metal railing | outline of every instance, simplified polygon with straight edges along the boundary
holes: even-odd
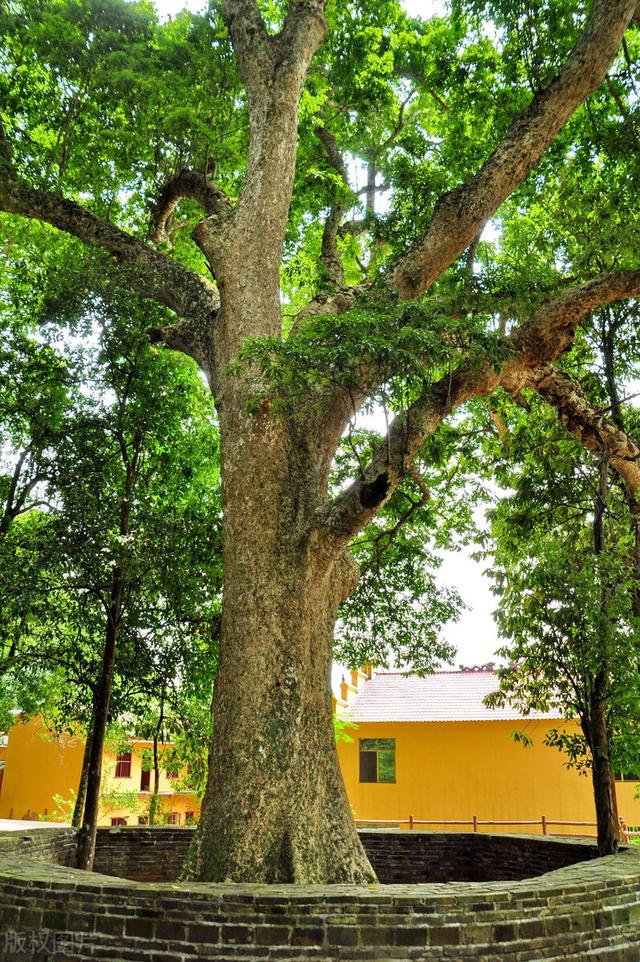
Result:
[[[540,819],[526,820],[481,820],[475,815],[469,820],[433,820],[417,819],[412,815],[405,819],[368,819],[356,818],[355,823],[362,826],[373,825],[402,826],[407,824],[411,831],[417,826],[460,826],[471,827],[475,833],[482,826],[540,826],[542,835],[555,834],[549,831],[549,827],[561,827],[596,828],[598,824],[594,821],[582,821],[552,820],[543,815]],[[628,842],[630,837],[640,837],[640,831],[632,831],[628,829],[624,819],[620,818],[620,833],[622,842]],[[570,833],[575,837],[595,838],[596,832],[589,833]]]

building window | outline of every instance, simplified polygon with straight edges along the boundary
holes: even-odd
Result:
[[[138,816],[138,825],[140,826],[144,826],[148,825],[149,820],[147,816]]]
[[[111,824],[113,827],[122,826],[126,826],[127,822],[126,818],[122,817],[111,817]]]
[[[167,778],[171,780],[176,780],[179,776],[179,772],[175,771],[171,771],[167,770],[166,775]]]
[[[127,752],[118,755],[116,761],[115,777],[123,778],[127,778],[131,777],[131,752]]]
[[[190,825],[194,824],[195,820],[195,811],[187,811],[185,814],[185,824]]]
[[[361,783],[396,783],[395,746],[395,739],[359,739],[359,770]]]
[[[169,825],[180,825],[180,814],[176,812],[172,812],[167,815],[166,822]]]
[[[151,774],[150,770],[142,770],[141,775],[140,790],[143,792],[148,792],[150,789],[150,776]]]

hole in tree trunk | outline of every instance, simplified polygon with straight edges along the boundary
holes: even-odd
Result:
[[[360,499],[361,503],[364,508],[373,508],[380,504],[384,499],[389,488],[389,480],[386,472],[377,476],[375,480],[369,484],[363,486],[360,492]]]

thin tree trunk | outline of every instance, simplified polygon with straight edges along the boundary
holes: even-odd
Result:
[[[602,584],[600,638],[602,654],[602,664],[594,679],[589,711],[590,746],[592,758],[592,778],[597,827],[598,849],[600,855],[609,855],[617,852],[620,829],[615,798],[612,792],[613,776],[611,765],[609,733],[606,714],[608,660],[610,649],[610,636],[612,628],[606,613],[607,601],[607,588]],[[593,540],[595,556],[603,555],[605,543],[605,530],[604,521],[608,498],[608,464],[605,451],[603,446],[600,460],[598,488],[594,505]]]
[[[82,767],[72,819],[72,826],[78,828],[82,825],[84,812],[90,763],[92,736],[93,738],[93,721],[88,729],[84,747]]]
[[[91,741],[84,814],[80,834],[78,852],[78,868],[91,871],[93,867],[98,819],[104,745],[115,665],[116,651],[122,591],[122,577],[118,576],[114,581],[111,593],[111,601],[107,623],[101,676],[94,701],[93,733]]]
[[[154,785],[149,810],[149,825],[155,825],[159,806],[159,791],[160,769],[159,762],[158,743],[162,728],[164,716],[164,697],[161,701],[159,718],[154,735],[153,744],[153,761]]]
[[[603,313],[608,322],[607,328],[601,331],[601,348],[603,356],[606,388],[609,397],[612,422],[621,430],[626,431],[618,387],[615,368],[615,333],[618,326],[614,319],[610,308],[606,308]]]
[[[609,740],[604,699],[595,698],[592,704],[591,713],[592,755],[592,778],[597,826],[598,852],[600,856],[615,854],[619,846],[620,828],[615,797],[612,791],[613,775],[611,765]]]
[[[104,746],[115,667],[117,644],[123,610],[123,598],[125,585],[123,568],[117,564],[113,570],[110,590],[101,676],[94,701],[94,715],[92,727],[92,736],[84,815],[80,834],[78,852],[78,867],[90,871],[93,867],[98,820]],[[137,475],[137,469],[142,441],[141,434],[137,439],[137,445],[130,456],[123,441],[122,447],[125,470],[125,485],[119,511],[119,533],[122,538],[129,535],[131,503]]]

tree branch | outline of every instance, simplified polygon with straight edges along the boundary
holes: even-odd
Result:
[[[163,343],[170,349],[184,353],[193,358],[207,376],[210,385],[214,386],[215,369],[211,333],[211,318],[203,317],[188,318],[174,325],[168,325],[161,327],[152,327],[147,330],[147,336],[152,343]]]
[[[36,189],[0,173],[0,211],[40,220],[76,237],[85,243],[107,251],[120,264],[131,270],[131,284],[138,291],[157,300],[181,316],[188,317],[195,312],[213,315],[219,308],[219,297],[216,287],[200,275],[150,247],[110,222],[101,218],[74,202],[48,192]]]
[[[248,96],[250,134],[248,163],[244,182],[225,243],[225,249],[214,270],[226,289],[229,305],[239,293],[237,264],[243,263],[242,284],[243,311],[229,309],[227,347],[232,354],[247,335],[280,336],[281,330],[280,273],[282,248],[290,206],[294,180],[299,100],[311,58],[322,40],[326,27],[322,14],[323,0],[291,0],[282,30],[276,37],[268,35],[254,0],[228,0],[226,10],[230,33]],[[203,251],[212,258],[211,247],[199,230],[198,235]],[[261,325],[248,327],[244,319],[261,317]]]
[[[585,396],[578,381],[551,365],[529,373],[526,380],[526,386],[537,392],[543,399],[557,410],[560,419],[569,432],[581,442],[588,450],[600,455],[605,451],[609,464],[617,472],[632,495],[640,495],[640,449],[628,434],[599,412],[594,410]],[[509,391],[508,382],[503,385]]]
[[[166,183],[159,195],[152,214],[152,231],[151,238],[155,243],[168,242],[169,238],[166,232],[167,223],[181,199],[190,199],[197,203],[207,215],[215,215],[224,219],[231,213],[231,204],[226,194],[202,171],[184,169]]]
[[[345,205],[333,204],[324,226],[320,259],[327,280],[339,288],[344,285],[344,273],[337,249],[337,239],[341,221],[346,211]],[[348,177],[348,173],[334,136],[322,126],[317,126],[316,134],[323,145],[332,166],[339,175],[347,188],[351,190]]]
[[[338,148],[334,135],[323,126],[319,125],[315,127],[315,132],[325,149],[327,155],[332,167],[337,171],[347,188],[351,190],[351,186],[349,182],[348,173],[342,156]]]
[[[324,16],[325,0],[289,0],[288,10],[282,30],[278,37],[281,58],[287,58],[292,65],[300,61],[305,62],[305,68],[323,37],[326,31],[326,21]]]
[[[270,36],[255,0],[226,0],[226,19],[240,72],[251,102],[262,99],[266,93],[272,95],[274,91],[264,90],[264,84],[274,79],[272,75],[276,68],[281,72],[298,72],[301,66],[304,73],[312,55],[323,37],[326,27],[324,16],[324,0],[290,0],[282,29],[277,36]]]
[[[260,66],[263,71],[271,61],[270,48],[270,38],[257,3],[253,0],[226,0],[225,15],[238,66],[244,83],[250,96],[255,82],[260,80],[256,75]]]
[[[322,239],[320,259],[326,279],[338,288],[342,287],[345,282],[344,272],[337,248],[337,238],[340,222],[345,212],[345,207],[338,205],[331,208],[330,212],[325,222]]]
[[[604,304],[640,294],[640,270],[603,275],[565,292],[539,307],[530,320],[515,331],[508,340],[511,352],[499,367],[489,360],[478,366],[464,366],[426,388],[422,395],[403,413],[396,416],[363,472],[337,497],[320,508],[315,518],[315,527],[322,530],[336,548],[342,548],[367,522],[391,495],[409,469],[424,442],[450,413],[470,399],[489,394],[501,385],[510,391],[520,391],[532,372],[549,364],[571,346],[577,325],[590,311]]]
[[[19,509],[16,504],[16,497],[18,486],[26,460],[31,452],[31,444],[19,454],[19,455],[12,474],[8,490],[2,515],[0,518],[0,535],[6,534],[12,521],[19,513]]]
[[[515,118],[497,149],[477,173],[466,183],[443,195],[437,203],[432,221],[424,236],[393,267],[389,276],[390,285],[404,300],[419,297],[470,243],[501,204],[526,177],[574,111],[603,81],[637,6],[636,0],[597,0],[590,20],[557,78],[543,91],[535,96],[529,107]]]

